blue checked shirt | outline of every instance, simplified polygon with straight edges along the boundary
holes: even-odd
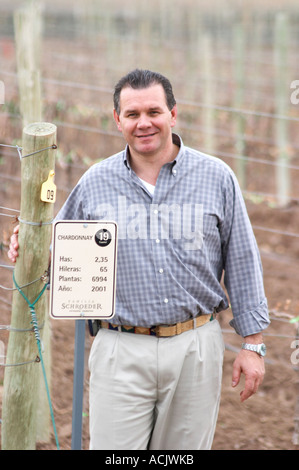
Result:
[[[148,327],[161,324],[172,324],[190,319],[200,314],[209,314],[227,309],[230,301],[233,314],[231,324],[239,335],[245,336],[263,331],[269,324],[267,302],[264,291],[261,262],[256,242],[237,180],[229,167],[220,160],[184,146],[179,136],[173,134],[173,141],[181,148],[175,160],[162,167],[152,195],[130,167],[128,148],[92,166],[81,178],[57,216],[55,220],[115,220],[118,225],[118,248],[116,305],[113,323]]]

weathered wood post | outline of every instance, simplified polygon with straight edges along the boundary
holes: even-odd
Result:
[[[277,14],[275,21],[275,38],[274,51],[275,73],[275,98],[276,114],[279,116],[286,116],[287,114],[289,99],[287,91],[289,88],[290,80],[288,74],[288,54],[289,38],[288,38],[289,24],[288,17],[285,13],[281,12]],[[278,201],[280,206],[284,206],[289,202],[290,188],[291,183],[289,166],[289,157],[288,148],[289,138],[288,119],[276,117],[275,122],[275,132],[277,148],[277,157],[276,176]]]
[[[245,33],[243,24],[237,24],[234,28],[234,65],[235,85],[234,107],[237,109],[242,109],[244,98],[245,76]],[[235,127],[235,148],[237,153],[236,168],[236,172],[240,186],[245,191],[247,182],[246,173],[247,159],[245,155],[245,144],[244,137],[246,124],[246,120],[243,114],[238,111],[235,115],[234,121]]]
[[[20,97],[20,108],[24,126],[30,123],[42,120],[42,106],[41,91],[40,68],[41,27],[42,23],[41,6],[40,2],[35,0],[31,0],[25,3],[23,7],[17,10],[14,14],[14,24],[16,48],[16,54],[18,74],[18,81]]]
[[[215,97],[215,85],[213,68],[213,50],[211,37],[208,35],[204,35],[202,39],[203,53],[203,63],[202,65],[204,73],[204,87],[203,100],[204,104],[203,113],[203,124],[205,128],[204,137],[204,152],[212,154],[215,150],[215,139],[214,130],[215,112],[213,108]]]
[[[41,187],[55,167],[56,126],[49,123],[34,123],[24,127],[23,136],[21,170],[22,177],[21,188],[21,201],[19,239],[19,256],[16,263],[14,273],[14,279],[31,304],[37,299],[45,284],[41,278],[48,269],[49,261],[49,251],[51,240],[51,224],[53,217],[53,204],[41,201]],[[36,443],[36,415],[38,396],[39,372],[41,365],[39,361],[36,338],[32,328],[32,316],[27,302],[17,289],[13,295],[11,328],[8,344],[6,365],[4,380],[4,389],[2,419],[2,450],[26,450],[35,449]],[[43,294],[35,305],[36,316],[40,334],[42,339],[42,327],[47,309],[47,296]],[[43,355],[48,354],[45,350]]]
[[[42,96],[41,87],[40,66],[42,42],[42,8],[40,0],[29,0],[14,12],[14,24],[19,91],[20,107],[24,127],[29,123],[42,121]],[[43,378],[41,373],[41,390],[39,394],[38,421],[37,438],[42,441],[49,441],[50,437],[50,417],[47,397],[44,389]],[[50,348],[50,322],[47,316],[44,328],[44,334],[43,338],[45,347]],[[49,353],[46,359],[46,364],[47,374],[50,381],[51,369],[51,357]]]

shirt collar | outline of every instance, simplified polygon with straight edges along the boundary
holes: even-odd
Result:
[[[184,152],[184,146],[183,142],[181,138],[178,134],[173,133],[172,135],[172,139],[173,143],[177,145],[180,149],[176,157],[171,163],[171,168],[176,167],[177,170],[181,164],[183,158]],[[123,159],[125,166],[126,164],[127,169],[131,171],[130,160],[130,152],[129,147],[127,144],[126,147],[123,153]]]

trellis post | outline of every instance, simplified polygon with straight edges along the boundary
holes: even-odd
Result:
[[[30,303],[34,303],[45,284],[45,280],[41,279],[48,268],[49,262],[49,251],[51,240],[51,224],[54,212],[53,203],[41,201],[41,187],[48,177],[55,164],[56,132],[56,126],[49,123],[32,123],[25,127],[23,131],[21,169],[21,201],[19,239],[19,254],[14,271],[14,279]],[[15,289],[13,297],[11,328],[8,344],[4,382],[4,390],[2,416],[2,450],[30,450],[35,449],[37,424],[36,420],[38,395],[40,360],[35,334],[32,330],[32,318],[29,306],[19,291]],[[47,294],[41,296],[35,306],[38,328],[41,338],[47,309]],[[47,356],[47,351],[43,351],[43,355]]]
[[[30,0],[14,13],[14,25],[16,48],[16,55],[18,74],[18,79],[20,99],[20,108],[24,127],[30,123],[42,120],[42,105],[41,90],[40,67],[41,28],[42,23],[41,6],[40,2],[35,0]]]
[[[245,34],[243,24],[236,24],[233,33],[234,43],[234,54],[235,52],[234,62],[235,88],[234,105],[236,109],[241,110],[243,106],[244,97],[245,75],[245,66],[244,62],[245,54]],[[237,154],[236,173],[242,190],[246,190],[246,173],[247,159],[245,155],[245,144],[244,137],[246,124],[246,120],[243,114],[239,111],[237,111],[234,118],[235,130],[235,146]]]
[[[204,151],[212,155],[215,150],[215,137],[214,132],[215,110],[213,109],[213,105],[215,98],[215,84],[213,72],[213,54],[212,41],[210,35],[205,35],[202,37],[203,55],[203,65],[202,65],[204,73],[204,88],[203,99],[204,103],[203,112],[203,124],[205,128],[204,137]]]
[[[42,99],[40,69],[42,38],[42,6],[40,0],[29,0],[14,12],[14,26],[19,90],[20,108],[22,118],[23,126],[33,122],[42,122]],[[50,437],[50,415],[48,411],[48,406],[47,397],[43,387],[43,378],[41,373],[41,384],[39,396],[37,436],[39,440],[45,441],[49,441]],[[50,323],[48,317],[45,322],[44,333],[43,338],[45,347],[50,348]],[[49,379],[51,374],[51,356],[47,355],[46,369]]]
[[[288,120],[286,119],[288,104],[288,93],[285,91],[288,90],[290,81],[288,75],[288,48],[289,44],[288,35],[289,26],[288,17],[285,13],[278,13],[275,20],[275,38],[274,51],[275,73],[275,99],[276,113],[278,116],[275,121],[275,132],[277,148],[277,157],[276,176],[278,201],[280,206],[285,206],[289,201],[291,185],[290,171],[288,167],[290,159],[288,149],[289,137]]]

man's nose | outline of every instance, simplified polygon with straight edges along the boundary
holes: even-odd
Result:
[[[151,122],[149,118],[146,114],[144,114],[140,115],[140,116],[137,124],[138,128],[147,128],[151,126]]]

